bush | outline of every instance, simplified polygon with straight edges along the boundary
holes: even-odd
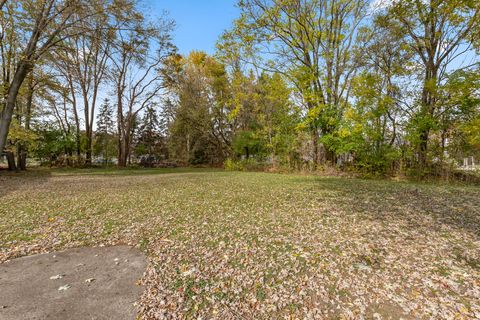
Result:
[[[230,158],[229,158],[224,162],[224,166],[225,170],[230,171],[262,171],[266,168],[265,164],[260,162],[253,158],[238,160],[234,160]]]

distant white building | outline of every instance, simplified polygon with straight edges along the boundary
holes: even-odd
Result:
[[[470,156],[463,159],[463,164],[461,167],[462,169],[467,170],[473,170],[480,169],[480,162],[478,161],[476,161],[475,157],[471,156]]]

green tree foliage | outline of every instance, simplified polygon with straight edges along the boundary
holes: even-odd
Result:
[[[396,139],[395,124],[391,122],[392,116],[392,108],[393,102],[391,97],[386,94],[381,94],[382,89],[378,87],[382,85],[381,76],[369,73],[365,73],[356,77],[354,81],[352,93],[357,99],[355,104],[350,105],[345,113],[343,121],[340,129],[330,143],[336,146],[336,154],[345,155],[345,163],[352,162],[364,171],[375,174],[376,173],[384,174],[390,171],[393,161],[399,158],[398,150],[396,149],[394,144]]]
[[[50,165],[60,165],[65,164],[65,157],[70,153],[69,150],[73,150],[75,143],[75,137],[72,135],[65,135],[64,131],[56,126],[46,122],[38,124],[34,130],[37,138],[35,146],[32,151],[32,154],[39,159],[42,163]]]
[[[264,69],[281,73],[291,81],[295,89],[300,95],[300,103],[305,109],[304,124],[311,134],[313,153],[313,161],[317,163],[322,160],[334,161],[334,154],[324,139],[324,153],[319,145],[319,136],[328,136],[336,130],[341,119],[349,93],[349,81],[361,63],[352,56],[361,30],[360,26],[365,16],[368,2],[363,0],[346,1],[342,0],[321,1],[317,0],[304,1],[300,0],[273,1],[255,0],[242,0],[237,3],[241,11],[241,17],[235,21],[235,27],[224,35],[222,48],[228,46],[239,49],[245,55],[250,55],[254,64]]]
[[[53,49],[61,44],[63,40],[70,38],[76,32],[73,27],[86,19],[97,14],[94,8],[85,1],[78,0],[74,1],[44,0],[37,1],[27,0],[3,2],[0,9],[3,22],[7,21],[9,36],[7,42],[1,41],[2,46],[7,45],[2,49],[7,49],[8,57],[2,57],[2,66],[9,65],[7,72],[9,76],[3,79],[2,83],[4,98],[0,107],[0,152],[2,152],[6,144],[10,125],[13,117],[16,101],[24,81],[37,63]],[[26,40],[18,42],[13,39],[23,38]]]
[[[170,37],[174,22],[164,16],[151,21],[135,0],[99,0],[91,1],[24,0],[1,3],[0,28],[1,81],[0,147],[9,127],[8,154],[17,155],[19,167],[24,166],[28,153],[51,163],[81,164],[90,162],[90,151],[107,162],[116,153],[120,167],[137,161],[154,166],[160,161],[192,165],[219,165],[242,170],[268,167],[294,169],[319,169],[328,165],[375,175],[384,175],[400,173],[433,174],[454,168],[467,157],[480,157],[480,76],[479,72],[480,24],[480,2],[468,0],[428,0],[380,1],[358,0],[238,0],[239,16],[219,39],[215,56],[196,50],[185,56],[178,54]],[[106,100],[97,111],[95,100],[107,93],[112,102]],[[25,46],[28,41],[39,46]]]
[[[155,106],[151,105],[146,108],[142,119],[139,124],[135,148],[135,155],[142,157],[144,164],[151,164],[152,161],[159,159],[164,159],[168,158],[168,153],[165,134],[165,124],[160,117]]]
[[[202,52],[192,52],[187,58],[178,57],[170,62],[170,69],[177,69],[176,80],[171,83],[169,88],[176,101],[173,112],[174,119],[169,128],[170,136],[169,144],[173,158],[185,163],[196,164],[221,164],[226,155],[229,142],[227,125],[225,116],[226,108],[224,101],[225,90],[226,74],[224,66],[211,57]]]
[[[233,148],[236,157],[248,158],[254,156],[261,160],[268,158],[273,165],[285,165],[291,161],[294,153],[294,143],[297,125],[300,121],[298,109],[294,108],[290,99],[291,90],[281,76],[277,73],[271,75],[263,72],[257,79],[252,74],[248,77],[242,77],[238,72],[236,77],[240,77],[249,82],[249,86],[243,85],[241,90],[234,96],[236,106],[230,117],[236,129],[233,139]]]
[[[384,2],[378,8],[366,1],[305,1],[293,0],[281,1],[243,0],[238,2],[242,16],[235,21],[234,27],[223,35],[219,44],[223,58],[238,69],[239,61],[248,61],[255,67],[272,71],[283,78],[292,90],[289,100],[301,110],[301,121],[296,127],[311,135],[311,143],[305,143],[300,131],[290,131],[291,136],[297,137],[297,146],[303,160],[314,159],[314,162],[329,160],[332,164],[353,166],[365,172],[385,174],[408,168],[424,168],[445,162],[453,163],[473,152],[472,141],[476,141],[474,131],[478,109],[477,104],[479,88],[474,74],[478,59],[473,49],[478,47],[479,14],[480,6],[476,1],[419,1],[413,0]],[[257,126],[241,133],[235,145],[237,154],[242,150],[242,145],[259,150],[265,150],[258,133],[258,121],[249,122]],[[252,96],[246,99],[251,102],[256,99]],[[461,63],[468,59],[472,64]]]
[[[441,87],[439,95],[439,107],[441,111],[441,115],[437,130],[438,134],[438,139],[432,139],[433,145],[437,151],[437,157],[445,157],[445,155],[454,159],[459,159],[470,156],[480,157],[480,97],[479,92],[480,84],[479,69],[469,71],[458,70],[449,75],[447,82]]]
[[[97,118],[95,136],[95,144],[94,151],[95,155],[102,158],[104,164],[109,164],[114,156],[115,156],[117,151],[116,148],[115,123],[113,106],[111,104],[109,99],[105,97],[105,99],[101,105],[98,113]]]
[[[229,156],[235,160],[253,158],[260,162],[288,162],[289,153],[292,152],[294,136],[299,116],[290,99],[291,91],[284,79],[278,74],[263,73],[257,78],[252,71],[245,74],[236,67],[229,74],[225,65],[202,52],[192,52],[187,58],[172,57],[170,66],[166,69],[171,76],[173,70],[178,73],[170,83],[170,90],[176,102],[173,109],[173,120],[169,127],[169,143],[172,156],[178,160],[192,164],[220,164]]]
[[[444,84],[448,76],[449,66],[458,62],[457,58],[462,55],[471,51],[471,45],[478,37],[480,14],[480,5],[478,1],[460,0],[434,0],[428,1],[407,0],[403,1],[395,1],[387,11],[388,19],[394,23],[386,24],[386,28],[391,28],[405,34],[405,42],[416,55],[416,61],[419,66],[417,73],[419,80],[419,87],[410,125],[410,140],[415,148],[415,161],[421,167],[425,167],[435,154],[429,154],[429,146],[432,134],[434,139],[438,140],[437,136],[442,129],[442,120],[444,113],[440,104],[441,100],[441,88]]]

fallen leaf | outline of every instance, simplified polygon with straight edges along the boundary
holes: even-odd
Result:
[[[71,285],[67,284],[58,288],[58,291],[65,291],[71,288]]]

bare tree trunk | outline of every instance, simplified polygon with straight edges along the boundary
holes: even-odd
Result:
[[[124,161],[125,157],[125,147],[124,149],[125,143],[124,123],[123,110],[123,105],[122,101],[123,91],[121,90],[122,86],[118,84],[117,91],[117,121],[118,143],[118,167],[126,167],[126,162]]]
[[[13,152],[9,151],[5,152],[5,154],[8,164],[8,170],[11,171],[16,171],[15,158]]]
[[[28,80],[28,90],[26,102],[25,119],[25,123],[24,127],[28,132],[30,129],[31,117],[32,113],[33,97],[35,88],[34,79],[32,73]],[[17,165],[18,169],[22,170],[26,170],[26,163],[28,154],[27,153],[27,149],[25,145],[20,142],[17,147]]]
[[[75,88],[73,82],[72,74],[70,69],[67,69],[67,78],[69,83],[71,98],[72,108],[74,117],[75,127],[75,144],[77,160],[77,164],[78,166],[81,162],[81,135],[80,122],[77,107],[77,100],[75,92]]]
[[[0,115],[0,151],[4,151],[16,101],[20,88],[27,75],[31,70],[34,64],[39,58],[43,54],[57,44],[57,37],[67,26],[67,21],[73,16],[73,11],[65,12],[61,15],[58,13],[74,6],[75,2],[66,1],[63,6],[56,6],[56,0],[40,1],[34,21],[34,26],[30,33],[30,37],[25,48],[22,52],[12,81],[8,89],[7,100],[3,110]],[[39,41],[42,37],[46,40],[39,46]],[[55,22],[59,22],[53,28],[49,28]],[[2,8],[6,1],[1,1]],[[60,21],[56,21],[56,17],[60,17]],[[51,32],[44,34],[47,31]]]
[[[128,150],[128,135],[125,134],[121,139],[119,149],[119,154],[118,165],[121,167],[126,167],[127,165],[129,151]]]
[[[0,114],[0,152],[5,149],[8,133],[10,126],[14,110],[17,97],[21,86],[28,73],[30,68],[29,64],[25,61],[21,61],[19,64],[16,72],[8,91],[6,103],[4,109]]]
[[[18,170],[26,170],[26,162],[27,154],[25,149],[23,145],[19,144],[17,146],[17,163],[16,165]]]
[[[320,153],[319,142],[318,131],[316,127],[317,126],[312,126],[311,131],[311,140],[313,151],[313,161],[314,167],[318,167],[317,166],[320,162]]]
[[[436,104],[437,67],[435,65],[432,57],[426,65],[425,78],[423,86],[422,97],[421,121],[426,123],[421,123],[421,127],[419,133],[418,156],[418,160],[420,168],[426,168],[428,164],[428,145],[431,128],[431,121],[434,115]]]
[[[83,92],[84,98],[84,106],[85,124],[86,146],[85,162],[86,166],[91,165],[92,161],[92,130],[90,120],[90,116],[89,114],[90,108],[88,100],[88,96],[86,92],[85,91]]]

